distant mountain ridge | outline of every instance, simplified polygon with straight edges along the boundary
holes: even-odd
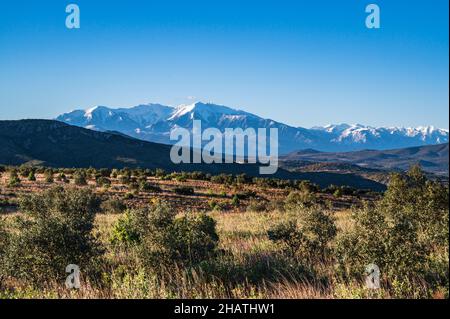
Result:
[[[253,114],[225,106],[208,103],[197,102],[192,104],[173,107],[157,104],[140,105],[135,107],[114,109],[104,106],[99,106],[85,111],[77,110],[57,116],[56,120],[72,125],[100,131],[116,131],[140,139],[159,143],[170,144],[170,131],[176,127],[192,129],[193,120],[202,120],[202,128],[215,127],[223,132],[225,128],[255,128],[279,128],[279,154],[285,154],[302,149],[313,149],[328,152],[335,152],[354,151],[368,149],[383,150],[437,144],[448,143],[449,131],[431,126],[414,128],[384,127],[373,127],[357,124],[353,125],[343,124],[320,127],[314,127],[310,129],[290,126],[270,119],[265,119]]]
[[[376,150],[366,150],[350,152],[336,153],[330,153],[307,150],[294,152],[280,158],[281,166],[295,167],[296,162],[329,163],[347,164],[356,165],[363,168],[376,169],[381,169],[390,171],[395,170],[405,171],[414,164],[419,164],[425,171],[449,177],[449,143],[444,144],[423,146],[399,149],[387,150],[382,151]]]

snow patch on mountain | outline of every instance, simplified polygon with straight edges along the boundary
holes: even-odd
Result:
[[[116,131],[139,139],[168,144],[174,143],[169,138],[171,129],[178,128],[192,129],[193,120],[201,120],[203,129],[214,127],[222,131],[226,128],[240,128],[244,130],[248,128],[279,128],[279,150],[280,154],[303,149],[312,149],[336,152],[369,149],[382,150],[435,144],[448,143],[449,130],[440,129],[433,126],[423,126],[415,128],[393,127],[373,127],[360,124],[332,124],[325,126],[308,129],[300,127],[294,127],[269,119],[265,119],[253,114],[221,105],[210,103],[196,102],[191,104],[174,107],[158,104],[144,104],[129,108],[121,108],[115,109],[104,106],[99,106],[85,110],[77,110],[58,116],[57,120],[73,125],[101,131]]]

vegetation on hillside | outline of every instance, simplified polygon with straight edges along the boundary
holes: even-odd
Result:
[[[427,179],[419,167],[414,167],[406,174],[392,174],[387,192],[379,195],[360,190],[333,186],[324,189],[305,181],[290,181],[248,178],[244,175],[208,175],[200,172],[167,174],[163,171],[139,170],[54,169],[18,167],[0,169],[4,187],[0,197],[9,199],[11,194],[20,194],[16,200],[17,211],[1,215],[0,223],[0,297],[58,298],[63,297],[114,298],[448,298],[449,286],[449,207],[448,186]],[[80,266],[82,277],[81,289],[72,291],[65,288],[66,268],[70,263]],[[366,266],[376,264],[380,270],[380,289],[369,289],[366,285]],[[197,197],[208,197],[206,208],[198,210],[190,206]],[[43,191],[25,192],[31,185],[41,185]],[[355,204],[353,208],[339,206],[346,201]],[[208,193],[198,187],[207,182]],[[36,181],[27,179],[33,171]],[[212,184],[225,191],[214,191]],[[266,194],[279,194],[272,198]],[[137,199],[141,204],[135,208]],[[177,206],[180,196],[183,201]]]

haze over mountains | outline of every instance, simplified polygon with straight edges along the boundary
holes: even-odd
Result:
[[[197,102],[192,104],[173,107],[157,104],[140,105],[135,107],[114,109],[106,106],[100,106],[86,110],[77,110],[60,115],[56,119],[68,124],[100,131],[116,131],[143,140],[167,144],[171,144],[170,137],[170,131],[176,127],[192,129],[193,120],[201,120],[203,129],[214,126],[223,132],[225,128],[268,128],[279,128],[279,151],[281,155],[304,149],[313,149],[325,152],[341,152],[371,149],[376,150],[384,150],[447,143],[449,134],[448,130],[436,128],[432,126],[414,128],[392,127],[372,127],[359,124],[351,125],[347,124],[331,125],[323,127],[314,127],[309,129],[291,126],[269,119],[262,118],[254,114],[224,106],[208,103]],[[297,118],[302,114],[295,114]]]

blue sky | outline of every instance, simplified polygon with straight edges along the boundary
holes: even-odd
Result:
[[[407,126],[430,125],[448,128],[449,79],[448,0],[419,1],[393,0],[247,1],[201,1],[73,0],[81,9],[81,30],[70,30],[65,27],[65,8],[69,1],[35,1],[7,0],[0,4],[0,119],[51,118],[69,110],[100,105],[119,107],[152,102],[174,105],[189,102],[189,98],[231,106],[296,126],[308,127],[343,122],[382,126]],[[381,30],[370,30],[365,27],[365,5],[375,3],[381,7]]]

